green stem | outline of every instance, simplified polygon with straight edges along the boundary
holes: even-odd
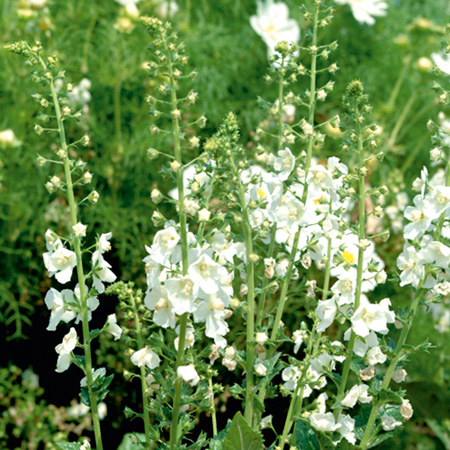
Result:
[[[213,437],[217,436],[218,432],[217,423],[216,413],[214,401],[214,393],[212,381],[212,374],[209,380],[209,384],[211,399],[212,409],[211,413],[212,421],[213,433]]]
[[[78,237],[74,235],[73,242],[77,263],[77,273],[80,289],[80,299],[82,311],[82,320],[83,346],[85,357],[85,368],[92,416],[97,450],[103,450],[102,440],[96,395],[93,391],[92,357],[91,353],[88,316],[88,308],[86,294],[85,277],[82,262],[82,254],[80,241]],[[69,204],[72,227],[78,223],[77,216],[77,207],[74,195],[70,163],[68,155],[68,148],[66,140],[64,126],[58,98],[52,77],[49,83],[57,121],[60,140],[61,149],[65,151],[66,155],[63,162],[67,187],[67,195]],[[44,61],[39,57],[40,63],[47,73],[47,67]]]
[[[365,237],[365,201],[366,197],[365,188],[365,176],[362,170],[364,167],[364,152],[362,131],[361,124],[357,121],[358,148],[359,162],[359,217],[358,236],[360,243]],[[347,354],[344,364],[342,376],[337,395],[337,401],[341,402],[345,392],[353,356],[353,352],[356,336],[352,330],[348,347]],[[364,249],[360,246],[358,251],[357,274],[354,308],[355,312],[359,308],[360,304],[364,257]],[[341,411],[341,408],[337,408],[334,413],[336,418],[338,417]],[[359,111],[356,105],[356,117],[359,117]]]
[[[249,258],[253,253],[253,243],[252,232],[245,195],[244,187],[239,177],[238,170],[233,159],[230,159],[232,169],[238,180],[238,187],[240,203],[243,213],[243,223],[245,238],[245,242],[247,261],[247,313],[246,336],[246,391],[244,412],[244,416],[250,426],[253,424],[253,413],[254,377],[253,378],[255,354],[254,356],[255,336],[254,322],[255,318],[255,284],[254,263]]]
[[[417,97],[417,91],[414,91],[402,111],[389,138],[387,144],[388,149],[390,149],[394,146],[397,139],[397,136],[401,129],[413,105],[413,104]]]
[[[182,258],[182,274],[186,276],[188,268],[188,252],[187,231],[186,227],[187,223],[187,219],[184,204],[184,187],[181,149],[180,140],[180,130],[179,119],[173,115],[172,121],[174,142],[174,149],[175,159],[180,166],[177,172],[178,205],[179,209],[180,227]],[[172,415],[172,421],[170,431],[170,449],[174,450],[178,440],[178,430],[179,414],[181,402],[182,379],[177,377],[175,384],[175,388]],[[179,339],[175,370],[176,374],[179,366],[181,366],[183,361],[185,348],[188,313],[184,313],[180,319]],[[171,94],[171,105],[172,111],[177,109],[178,104],[175,81],[173,75],[173,68],[172,55],[168,49],[166,41],[164,37],[164,42],[168,58],[168,65]]]
[[[387,104],[388,110],[390,113],[393,108],[401,87],[405,78],[407,70],[408,70],[411,59],[411,56],[409,56],[405,59],[404,64],[402,70],[398,79],[391,94],[390,98]]]
[[[145,435],[146,444],[148,449],[151,449],[150,428],[149,405],[148,397],[146,393],[147,388],[146,381],[146,370],[143,365],[140,369],[141,387],[143,406],[143,415]],[[138,350],[144,349],[144,344],[141,331],[140,318],[138,313],[138,309],[136,303],[136,299],[132,293],[131,298],[135,323],[135,329],[137,338],[138,346]]]

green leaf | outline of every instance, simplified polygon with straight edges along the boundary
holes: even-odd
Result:
[[[262,450],[264,447],[262,435],[250,427],[245,419],[239,411],[234,417],[222,447],[223,450]]]
[[[294,434],[296,441],[296,448],[299,450],[321,450],[321,446],[317,437],[310,427],[300,420],[297,420],[295,424]]]
[[[79,450],[81,446],[81,444],[79,443],[58,442],[56,444],[60,449],[65,450]]]
[[[141,444],[142,443],[146,444],[145,443],[145,434],[143,433],[128,433],[124,435],[124,436],[121,443],[117,449],[118,450],[141,450],[146,447]]]
[[[378,397],[379,403],[384,404],[388,403],[391,404],[401,405],[403,401],[403,398],[396,392],[392,390],[388,389],[381,389],[378,394]]]
[[[370,443],[367,448],[372,448],[389,439],[395,434],[395,431],[390,431],[388,432],[384,432],[376,436]]]
[[[127,406],[126,406],[124,410],[124,414],[127,419],[133,419],[139,417],[143,417],[143,415],[142,413],[138,413],[133,410]]]

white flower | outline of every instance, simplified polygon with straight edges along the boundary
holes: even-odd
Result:
[[[72,291],[64,290],[60,292],[53,288],[50,288],[46,295],[45,300],[46,305],[51,312],[50,320],[48,325],[47,330],[54,331],[61,320],[67,323],[74,319],[76,315],[75,311],[70,310],[68,306],[65,301],[65,294]]]
[[[156,14],[163,19],[166,19],[171,17],[176,14],[179,10],[179,6],[174,0],[170,0],[170,3],[166,0],[162,0],[155,10]],[[170,4],[170,8],[169,9],[169,4]]]
[[[145,305],[151,310],[154,310],[153,321],[158,325],[165,328],[169,327],[174,328],[176,321],[176,317],[174,312],[172,303],[169,299],[167,289],[160,285],[156,285],[153,289],[148,291],[144,300]]]
[[[273,166],[276,171],[279,172],[279,177],[281,181],[287,180],[289,176],[293,170],[295,166],[295,158],[288,147],[283,150],[278,150],[278,157],[275,158]]]
[[[105,326],[106,331],[110,333],[114,336],[114,340],[119,340],[122,334],[122,329],[117,323],[117,321],[116,314],[112,314],[108,316],[106,325]]]
[[[397,427],[402,425],[402,422],[397,422],[392,416],[386,415],[382,415],[381,420],[382,426],[384,431],[391,431],[395,429]]]
[[[77,263],[75,252],[69,250],[64,247],[59,239],[53,244],[57,246],[58,240],[60,244],[54,251],[50,250],[49,252],[43,254],[44,262],[46,268],[49,272],[50,277],[54,276],[62,284],[69,282],[71,278],[73,270]]]
[[[58,356],[56,372],[62,373],[69,368],[71,361],[71,353],[75,348],[78,341],[78,337],[75,329],[72,327],[68,333],[64,337],[62,343],[57,345],[55,349],[59,356]]]
[[[368,395],[368,385],[363,384],[353,386],[342,401],[342,405],[350,408],[354,407],[357,401],[364,403],[368,403],[372,401],[373,397]]]
[[[422,236],[426,232],[430,226],[433,218],[429,205],[420,194],[413,199],[415,207],[409,206],[405,209],[404,216],[412,223],[407,224],[404,229],[404,235],[406,239],[415,239]]]
[[[5,146],[13,146],[16,139],[14,132],[10,129],[7,129],[0,132],[0,145]]]
[[[91,448],[89,441],[86,438],[83,443],[80,447],[80,450],[90,450]]]
[[[198,211],[198,220],[202,222],[208,222],[210,218],[211,214],[211,213],[208,209],[204,208],[203,208]]]
[[[111,249],[110,240],[112,236],[111,232],[100,235],[98,243],[98,248],[92,255],[92,263],[94,271],[93,276],[93,280],[94,286],[99,293],[103,293],[105,290],[104,282],[110,283],[116,280],[116,275],[110,270],[111,266],[103,257],[103,254]]]
[[[320,321],[317,327],[317,332],[322,332],[326,330],[333,322],[337,312],[336,299],[336,295],[330,299],[325,301],[320,301],[316,310],[317,317],[321,320]]]
[[[200,207],[198,203],[194,200],[188,198],[184,200],[184,206],[186,213],[192,216],[193,216],[199,211]]]
[[[76,403],[72,404],[68,411],[69,416],[73,418],[77,419],[85,415],[89,412],[90,408],[82,403]]]
[[[320,431],[327,432],[333,432],[340,428],[340,424],[337,424],[333,413],[329,412],[330,413],[319,413],[311,414],[310,419],[311,425],[316,429]]]
[[[400,383],[404,381],[406,377],[407,373],[404,369],[398,369],[394,371],[392,375],[392,379],[397,383]]]
[[[154,239],[153,244],[151,248],[147,247],[146,248],[151,257],[152,260],[162,265],[166,265],[168,262],[170,257],[174,251],[180,239],[180,238],[174,226],[167,228],[163,230],[158,231],[155,235]]]
[[[94,383],[98,378],[104,378],[106,375],[106,369],[104,368],[95,369],[95,371],[92,367],[92,378]],[[87,381],[87,377],[85,375],[80,381],[80,387],[87,387],[88,385]]]
[[[75,234],[75,236],[80,237],[84,237],[86,236],[86,232],[87,226],[82,224],[81,222],[78,222],[76,225],[72,226],[72,228]]]
[[[272,426],[272,422],[273,416],[271,415],[269,415],[261,419],[260,424],[260,430],[273,427]]]
[[[88,104],[92,97],[89,91],[92,84],[90,80],[86,78],[83,78],[78,85],[73,87],[72,91],[68,92],[67,96],[72,105],[78,105],[82,106]]]
[[[197,385],[200,380],[200,378],[194,366],[195,365],[190,364],[189,365],[183,366],[179,366],[177,369],[177,376],[181,378],[192,386],[193,386]]]
[[[300,30],[299,26],[295,20],[289,18],[289,11],[287,5],[281,2],[275,2],[272,0],[266,0],[265,2],[257,1],[257,14],[250,17],[250,24],[257,34],[259,34],[268,47],[268,56],[269,58],[275,54],[275,45],[282,41],[293,42],[298,42],[300,35]]]
[[[439,53],[433,53],[431,54],[431,58],[438,68],[440,70],[444,73],[448,75],[450,75],[450,61],[449,56],[446,52],[443,52]]]
[[[413,246],[406,242],[403,251],[399,256],[397,260],[397,267],[402,271],[400,275],[401,282],[400,283],[400,287],[411,283],[413,287],[417,287],[419,283],[424,276],[425,271],[424,266],[424,262],[422,257]]]
[[[261,377],[266,376],[267,372],[267,368],[264,364],[260,363],[258,363],[254,366],[255,374]]]
[[[203,253],[196,261],[189,266],[188,273],[192,281],[198,285],[207,294],[212,294],[217,292],[219,288],[219,281],[221,277],[221,272],[225,269],[217,263],[209,256],[207,254]]]
[[[188,276],[180,276],[168,279],[165,283],[164,287],[166,288],[168,296],[173,306],[173,310],[176,314],[181,315],[187,312],[193,312],[195,308],[195,303],[198,293],[198,285],[193,282]]]
[[[350,443],[354,445],[356,441],[354,430],[355,426],[355,420],[350,417],[349,415],[339,414],[337,424],[341,426],[337,429],[344,439],[345,439]]]
[[[255,340],[258,345],[262,346],[267,342],[268,338],[267,334],[264,332],[258,332],[257,331]]]
[[[369,365],[374,366],[379,363],[381,364],[385,362],[387,358],[388,357],[384,354],[383,354],[379,346],[375,346],[368,351],[366,357],[366,361]]]
[[[207,294],[203,300],[199,304],[197,308],[194,312],[194,320],[196,323],[200,322],[204,322],[206,326],[205,335],[214,339],[216,345],[224,349],[227,343],[223,336],[227,334],[229,330],[229,328],[225,320],[224,301],[224,297],[220,297],[216,294]]]
[[[412,416],[413,414],[413,410],[409,400],[405,399],[404,399],[400,408],[400,412],[402,416],[405,420],[409,420]]]
[[[450,246],[449,247],[438,241],[432,241],[424,239],[430,236],[425,236],[422,240],[421,244],[421,248],[420,252],[424,263],[433,263],[439,267],[445,269],[449,267]]]
[[[146,366],[151,369],[154,369],[160,365],[160,359],[158,355],[151,349],[147,346],[136,352],[131,356],[131,362],[137,366],[140,367]]]
[[[375,23],[374,17],[385,16],[387,12],[386,10],[388,6],[386,2],[382,0],[334,0],[339,4],[347,4],[351,7],[352,13],[356,20],[360,23],[365,23],[371,25]]]
[[[361,304],[354,314],[351,319],[352,323],[352,328],[355,334],[362,337],[367,337],[371,331],[378,332],[384,334],[388,333],[387,323],[394,323],[395,318],[395,314],[389,310],[390,300],[388,299],[384,299],[378,304],[372,304],[370,303],[362,297],[361,300]]]
[[[106,417],[107,413],[107,405],[103,402],[102,402],[98,404],[98,411],[99,419],[102,420]]]
[[[304,330],[297,330],[293,333],[292,338],[293,342],[294,340],[294,353],[297,353],[299,350],[304,341],[306,340],[308,336],[306,331]]]

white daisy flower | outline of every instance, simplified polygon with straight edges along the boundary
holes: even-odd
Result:
[[[385,16],[387,13],[388,4],[382,0],[334,0],[339,4],[343,5],[347,4],[350,6],[353,15],[358,22],[362,24],[364,23],[370,25],[374,25],[375,21],[374,17],[378,17]]]

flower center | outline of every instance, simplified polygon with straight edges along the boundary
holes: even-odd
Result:
[[[354,255],[350,252],[346,250],[342,253],[343,258],[346,262],[350,264],[354,264],[355,263],[355,259]]]

